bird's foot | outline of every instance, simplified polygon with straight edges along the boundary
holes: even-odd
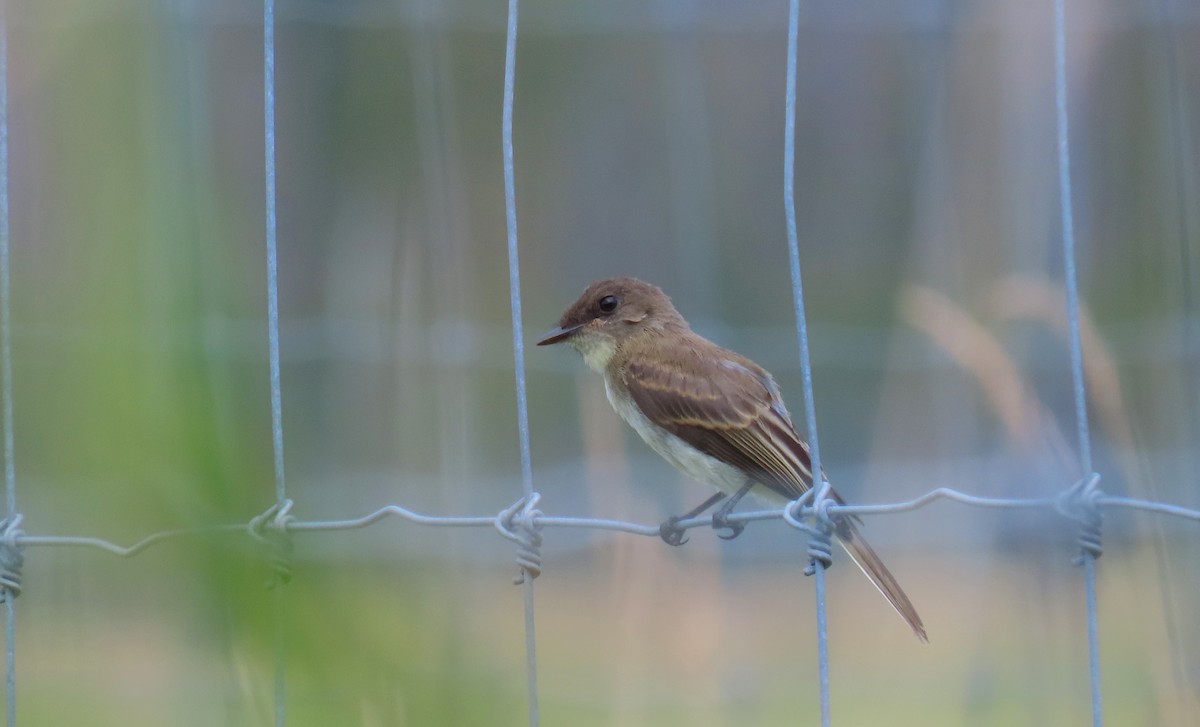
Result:
[[[678,522],[684,518],[676,516],[672,516],[660,524],[659,534],[663,541],[669,545],[674,546],[679,546],[687,542],[688,539],[683,528],[678,527]]]
[[[729,534],[722,534],[718,533],[718,537],[725,540],[731,540],[737,537],[744,531],[746,527],[744,523],[732,522],[728,519],[729,513],[723,509],[716,512],[712,515],[712,526],[714,530],[728,530]]]

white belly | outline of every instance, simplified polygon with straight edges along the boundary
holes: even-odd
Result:
[[[605,386],[607,397],[614,409],[640,436],[654,450],[676,468],[700,482],[713,486],[728,494],[735,494],[745,483],[747,478],[739,469],[701,452],[666,430],[652,423],[640,410],[629,395],[613,386],[605,375]],[[750,493],[772,502],[772,492],[763,486],[756,486]],[[783,498],[777,496],[773,499],[784,502]]]

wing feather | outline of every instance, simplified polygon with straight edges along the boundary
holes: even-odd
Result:
[[[701,339],[675,346],[661,341],[629,358],[622,370],[621,379],[644,416],[700,451],[737,468],[776,493],[792,501],[813,487],[812,465],[808,447],[796,431],[775,383],[767,372],[745,358]],[[908,623],[922,641],[928,640],[921,619],[901,587],[857,529],[858,518],[838,518],[836,533],[853,560]],[[839,503],[844,503],[836,492],[830,494]]]
[[[623,380],[635,402],[649,419],[699,450],[736,467],[787,499],[796,499],[812,486],[811,467],[807,447],[796,432],[774,382],[766,372],[748,360],[714,345],[712,350],[701,351],[694,348],[668,349],[658,348],[653,353],[640,355],[624,367]]]

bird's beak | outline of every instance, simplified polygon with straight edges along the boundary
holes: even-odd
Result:
[[[543,333],[535,345],[542,346],[556,344],[568,338],[582,328],[584,324],[577,324],[572,326],[562,327],[556,327]]]

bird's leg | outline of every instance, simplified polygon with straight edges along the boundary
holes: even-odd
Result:
[[[669,518],[660,525],[660,536],[668,545],[679,546],[687,541],[684,530],[678,527],[677,523],[697,516],[727,496],[723,492],[717,492],[695,508],[680,516],[674,516]]]
[[[754,484],[754,480],[747,480],[745,484],[717,511],[712,515],[712,527],[717,530],[727,529],[731,532],[727,535],[717,535],[723,539],[730,540],[738,536],[745,528],[745,524],[729,522],[728,517],[741,499],[748,493]]]

